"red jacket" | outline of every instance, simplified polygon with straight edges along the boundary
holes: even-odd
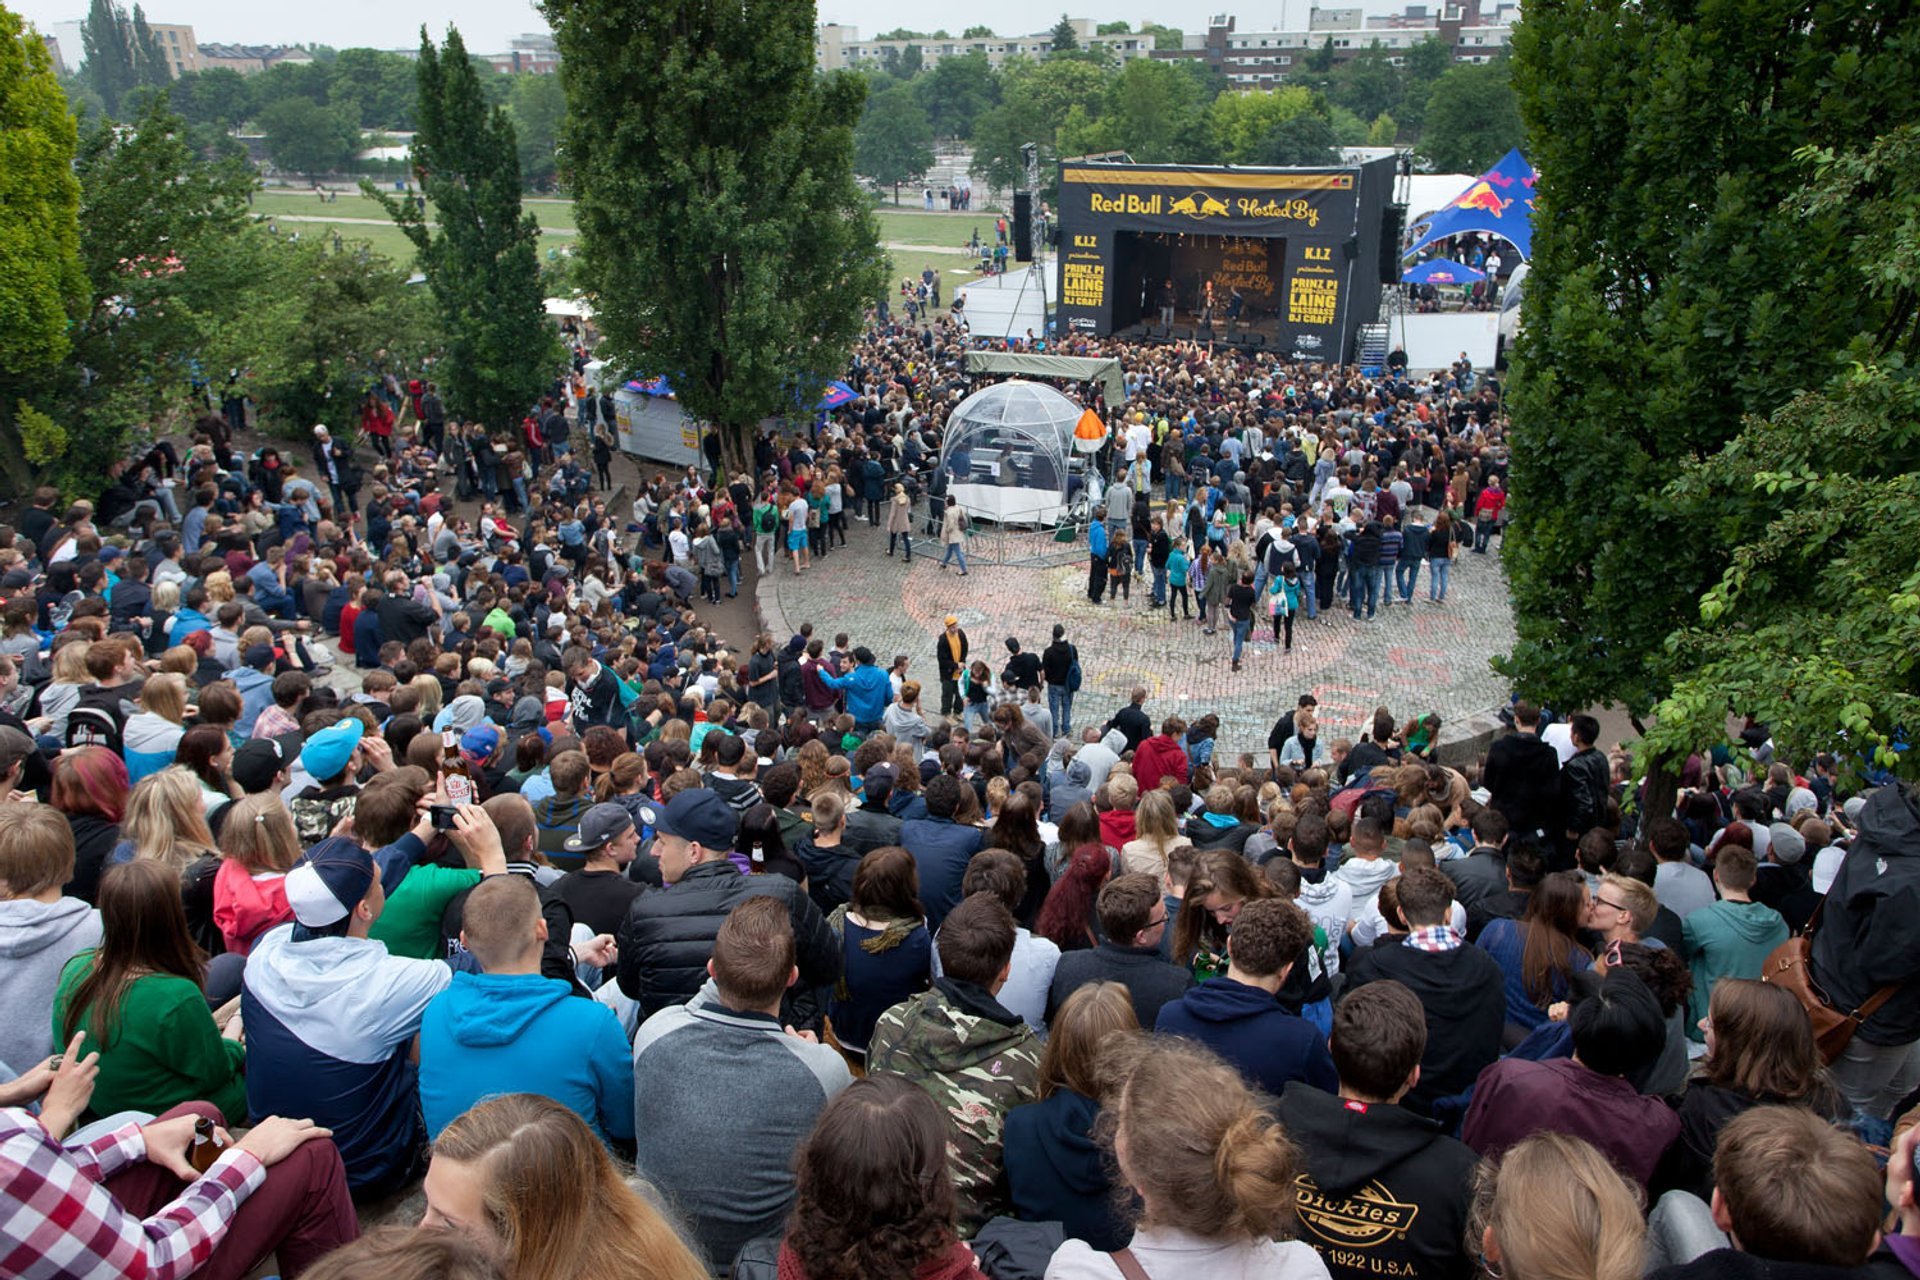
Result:
[[[271,875],[255,878],[235,859],[222,860],[215,877],[213,918],[229,952],[244,956],[249,952],[252,942],[268,929],[294,918],[286,896],[284,875]]]
[[[1171,776],[1181,783],[1189,781],[1189,763],[1183,748],[1177,740],[1164,734],[1159,734],[1145,740],[1136,752],[1133,764],[1133,775],[1143,796],[1158,788],[1163,777]]]
[[[1487,488],[1480,493],[1476,507],[1476,517],[1497,521],[1502,515],[1507,495],[1503,489]]]

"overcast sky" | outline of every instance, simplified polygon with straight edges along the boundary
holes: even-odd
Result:
[[[503,53],[511,36],[544,29],[544,20],[529,0],[412,0],[398,5],[387,0],[328,0],[324,3],[291,4],[283,0],[146,0],[144,7],[150,21],[192,24],[198,40],[237,43],[317,43],[343,47],[412,48],[423,22],[437,38],[449,22],[457,22],[471,50]],[[1060,9],[1018,0],[973,0],[961,6],[926,0],[819,0],[820,20],[856,26],[867,37],[902,25],[921,30],[947,29],[957,36],[965,26],[983,23],[1006,35],[1026,34],[1052,26]],[[1304,22],[1310,0],[1265,0],[1236,6],[1231,0],[1154,4],[1149,0],[1099,0],[1097,9],[1084,0],[1061,5],[1074,16],[1138,21],[1153,19],[1190,30],[1203,29],[1210,12],[1233,12],[1241,29],[1273,29]],[[88,10],[87,0],[9,0],[10,6],[44,29],[57,22],[82,20]],[[1398,11],[1405,4],[1370,0],[1363,6],[1371,12]],[[62,51],[71,61],[78,53]]]

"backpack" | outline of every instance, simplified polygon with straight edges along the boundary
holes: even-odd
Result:
[[[118,717],[104,708],[89,706],[77,706],[69,712],[65,744],[68,749],[84,746],[104,746],[117,755],[123,753],[123,727]]]

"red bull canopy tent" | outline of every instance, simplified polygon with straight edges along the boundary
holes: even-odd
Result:
[[[1522,259],[1530,259],[1531,230],[1536,179],[1535,170],[1515,148],[1458,194],[1448,204],[1411,229],[1411,242],[1402,257],[1410,257],[1431,243],[1458,235],[1483,232],[1498,236],[1513,245]]]

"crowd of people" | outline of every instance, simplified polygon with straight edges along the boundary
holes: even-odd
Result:
[[[1279,714],[1264,753],[1216,750],[1217,717],[1133,695],[1075,718],[1082,673],[1101,664],[1067,633],[985,654],[952,615],[924,653],[881,657],[847,634],[719,636],[701,611],[756,571],[807,573],[863,517],[903,550],[951,525],[938,440],[968,382],[946,319],[916,329],[876,323],[847,372],[860,397],[802,432],[765,432],[741,467],[642,480],[629,510],[609,511],[606,469],[578,463],[593,395],[563,379],[547,390],[504,486],[469,469],[488,436],[403,396],[364,472],[349,432],[314,431],[310,472],[208,420],[187,444],[116,467],[99,505],[42,491],[0,537],[0,1060],[0,1277],[253,1275],[271,1256],[285,1277],[996,1277],[1628,1279],[1920,1272],[1913,1176],[1920,1066],[1920,801],[1903,782],[1860,783],[1844,758],[1778,759],[1763,725],[1690,759],[1678,805],[1664,814],[1592,717],[1514,704],[1511,730],[1477,759],[1440,762],[1438,719],[1381,709],[1351,738],[1324,732],[1311,694]],[[1254,608],[1319,611],[1341,583],[1353,615],[1415,594],[1399,571],[1496,535],[1506,459],[1496,382],[1464,366],[1415,381],[1183,345],[1129,348],[1087,340],[1072,353],[1121,355],[1130,396],[1113,420],[1088,592],[1170,610],[1188,595],[1244,642]],[[420,1230],[359,1226],[415,1191],[426,1201]]]

